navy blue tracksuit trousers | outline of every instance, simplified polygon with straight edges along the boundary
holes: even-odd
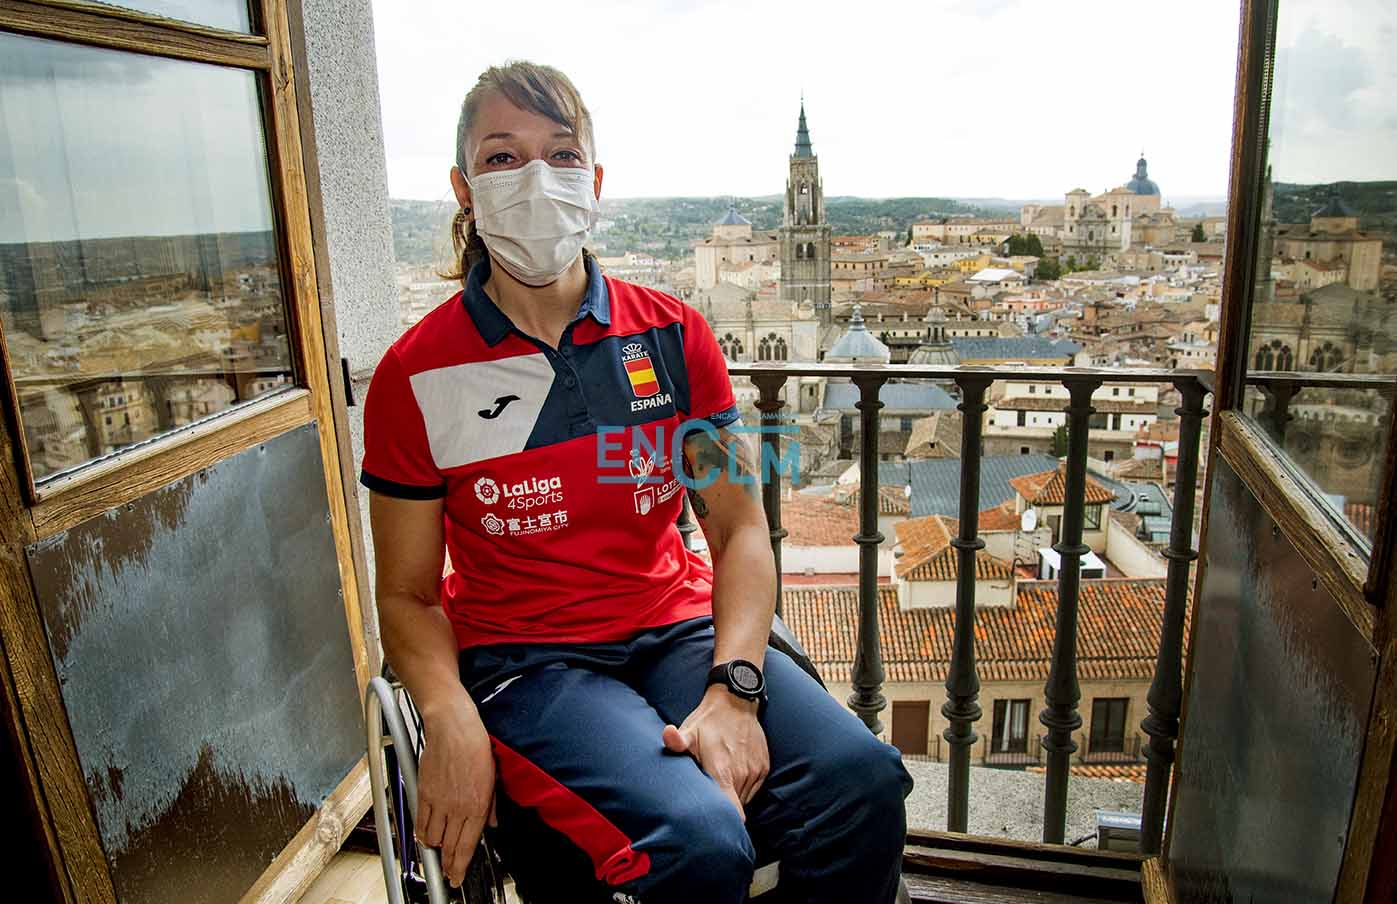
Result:
[[[913,785],[896,749],[882,742],[783,653],[768,646],[763,664],[770,700],[761,718],[770,754],[770,774],[742,818],[692,756],[668,753],[661,739],[664,724],[680,725],[702,698],[713,655],[713,620],[706,616],[644,631],[626,642],[577,644],[495,644],[461,651],[461,676],[490,734],[497,764],[497,827],[490,835],[528,904],[737,904],[744,901],[755,867],[780,859],[780,886],[760,899],[766,904],[891,904],[895,899],[906,826],[904,799]]]

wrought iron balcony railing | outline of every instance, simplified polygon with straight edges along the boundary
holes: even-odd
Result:
[[[1159,852],[1182,701],[1182,655],[1185,612],[1191,566],[1198,554],[1192,544],[1201,428],[1211,372],[1155,369],[1108,370],[1070,367],[863,365],[782,363],[732,365],[730,375],[750,378],[757,387],[764,460],[780,461],[779,431],[784,421],[781,390],[789,378],[809,376],[850,380],[859,390],[860,444],[859,551],[857,646],[849,705],[875,734],[883,732],[879,715],[887,706],[879,640],[877,570],[878,545],[885,539],[878,530],[878,454],[880,390],[889,380],[920,379],[954,384],[959,390],[962,419],[959,534],[950,541],[958,556],[954,638],[943,714],[951,725],[942,733],[949,747],[948,830],[967,831],[971,754],[977,738],[974,725],[982,716],[973,629],[976,599],[974,556],[985,544],[978,531],[982,433],[987,391],[996,379],[1062,383],[1069,392],[1066,500],[1059,541],[1052,548],[1061,556],[1056,633],[1040,721],[1046,730],[1041,745],[1046,762],[1043,841],[1062,845],[1064,840],[1069,769],[1078,745],[1073,735],[1082,728],[1076,657],[1081,558],[1089,551],[1083,540],[1089,428],[1094,390],[1110,382],[1156,383],[1174,386],[1180,394],[1180,430],[1171,537],[1163,555],[1168,561],[1162,630],[1152,684],[1147,695],[1149,713],[1140,726],[1149,737],[1145,753],[1148,763],[1142,816],[1141,853]],[[763,497],[777,569],[779,612],[782,529],[780,481],[764,479]]]
[[[997,750],[992,743],[992,739],[987,737],[982,739],[982,744],[980,762],[981,766],[1002,767],[1022,767],[1041,764],[1046,735],[1040,735],[1036,737],[1021,739],[1015,744],[1001,745]]]
[[[1140,735],[1132,734],[1122,738],[1092,740],[1089,736],[1083,738],[1078,759],[1082,764],[1113,765],[1138,763],[1141,757],[1142,740]]]

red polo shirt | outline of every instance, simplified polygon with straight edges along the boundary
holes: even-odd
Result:
[[[489,262],[473,269],[463,291],[432,311],[391,346],[376,369],[365,402],[365,453],[360,481],[374,492],[411,499],[445,498],[445,540],[453,571],[442,581],[441,598],[461,647],[500,642],[588,642],[623,640],[643,629],[711,613],[712,574],[704,560],[685,550],[675,524],[683,502],[680,424],[697,418],[722,428],[738,417],[723,357],[705,320],[691,307],[664,293],[602,276],[594,260],[587,255],[588,289],[577,317],[566,329],[556,350],[518,330],[482,290]]]

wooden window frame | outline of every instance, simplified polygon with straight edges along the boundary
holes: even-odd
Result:
[[[1236,201],[1229,206],[1227,227],[1229,239],[1223,274],[1223,320],[1219,332],[1213,427],[1218,452],[1232,466],[1274,520],[1283,526],[1314,570],[1331,578],[1329,588],[1353,623],[1372,641],[1376,611],[1386,597],[1391,579],[1390,546],[1394,526],[1391,507],[1381,502],[1392,497],[1397,456],[1397,393],[1392,401],[1382,482],[1375,506],[1377,526],[1370,550],[1363,552],[1354,529],[1318,495],[1317,486],[1241,409],[1246,374],[1251,364],[1248,352],[1255,284],[1255,260],[1261,213],[1260,187],[1265,168],[1271,97],[1267,84],[1274,67],[1274,23],[1267,8],[1271,0],[1245,0],[1241,27],[1229,195]]]
[[[1366,560],[1306,487],[1286,486],[1295,477],[1277,461],[1275,446],[1237,410],[1246,365],[1255,269],[1253,265],[1261,204],[1259,190],[1267,136],[1269,95],[1262,89],[1274,63],[1272,0],[1241,0],[1227,219],[1227,248],[1223,268],[1222,308],[1208,453],[1225,459],[1274,523],[1283,529],[1334,600],[1364,637],[1369,638],[1377,656],[1377,679],[1335,900],[1386,900],[1397,883],[1390,866],[1397,854],[1397,724],[1397,583],[1392,574],[1397,558],[1397,416],[1390,418],[1384,477],[1376,505],[1378,519],[1371,554]],[[1176,795],[1170,796],[1163,860],[1153,860],[1156,888],[1168,889],[1164,868],[1172,841]],[[1212,481],[1218,469],[1209,466],[1202,500],[1200,549],[1206,549]],[[1188,706],[1184,705],[1179,755],[1174,764],[1174,781],[1188,757]],[[1194,577],[1194,600],[1200,599],[1209,564],[1201,559]],[[1196,635],[1201,619],[1192,620],[1188,648],[1196,649]],[[1185,695],[1192,680],[1191,666],[1186,673]]]
[[[347,421],[339,368],[328,366],[326,323],[334,315],[321,309],[305,156],[314,161],[313,144],[302,144],[304,107],[299,107],[291,36],[300,23],[295,0],[249,0],[252,34],[232,32],[82,0],[0,0],[0,32],[252,71],[257,82],[294,386],[91,462],[36,486],[27,457],[21,416],[8,362],[4,364],[6,430],[0,430],[0,541],[9,552],[53,536],[103,512],[125,504],[295,427],[316,422],[358,691],[362,695],[378,653],[367,650],[355,553],[359,514],[346,485],[348,446],[341,427]],[[19,765],[29,798],[36,802],[61,901],[115,904],[117,900],[24,556],[0,555],[0,685],[24,754]],[[295,900],[334,854],[370,803],[367,759],[362,757],[247,893],[248,899]]]
[[[253,0],[249,4],[254,34],[229,32],[130,10],[71,0],[10,0],[0,8],[0,31],[62,42],[246,70],[254,73],[257,83],[283,307],[292,359],[292,386],[90,461],[47,480],[35,480],[8,347],[1,343],[9,421],[16,434],[25,496],[33,512],[39,538],[71,527],[89,517],[126,502],[316,416],[312,397],[329,378],[323,355],[311,353],[322,346],[314,281],[296,270],[313,258],[298,140],[291,155],[290,129],[298,127],[294,97],[289,99],[289,44],[279,49],[264,28],[266,22],[285,22],[284,0]],[[232,427],[240,438],[234,447],[210,437]],[[287,66],[275,65],[284,52]],[[287,25],[279,26],[284,40]]]

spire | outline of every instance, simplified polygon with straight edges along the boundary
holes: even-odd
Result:
[[[804,105],[802,97],[794,155],[795,157],[808,158],[814,156],[809,136]]]

